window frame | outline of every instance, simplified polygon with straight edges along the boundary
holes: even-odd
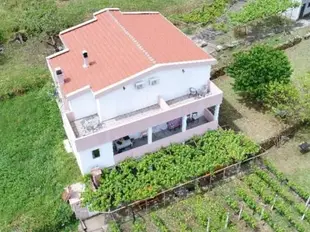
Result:
[[[95,159],[99,158],[101,156],[99,147],[98,149],[93,150],[92,153],[92,158]]]

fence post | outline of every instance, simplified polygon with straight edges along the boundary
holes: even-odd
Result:
[[[164,192],[164,207],[166,204],[166,192]]]
[[[223,175],[223,179],[225,179],[225,174],[226,168],[224,168]]]
[[[265,208],[263,206],[261,212],[260,216],[260,220],[262,220],[264,213]]]
[[[309,207],[308,208],[308,204],[304,212],[304,213],[301,218],[301,220],[304,220],[306,213]]]
[[[271,207],[271,210],[273,210],[275,204],[277,199],[278,195],[276,195],[273,201],[273,203]]]
[[[242,216],[243,206],[241,206],[240,209],[238,217],[238,220],[241,220]]]
[[[208,217],[207,226],[207,232],[209,232],[210,228],[210,217]]]
[[[310,196],[309,196],[306,202],[305,206],[307,207],[310,201]]]
[[[229,211],[227,214],[225,225],[225,229],[227,229],[229,222]]]

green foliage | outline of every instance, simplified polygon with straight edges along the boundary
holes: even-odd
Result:
[[[4,33],[0,28],[0,45],[4,43],[5,41]]]
[[[255,199],[251,196],[250,195],[248,191],[247,191],[243,188],[239,187],[237,190],[237,192],[238,196],[242,199],[249,208],[253,210],[253,212],[261,216],[262,208],[261,206],[256,203]],[[266,210],[264,212],[263,211],[262,220],[266,221],[271,228],[276,232],[284,232],[287,231],[283,228],[277,223],[272,220],[271,214],[267,211]],[[241,216],[244,218],[244,215]]]
[[[303,232],[307,231],[304,226],[301,222],[300,219],[295,213],[290,204],[286,202],[282,199],[277,199],[274,203],[275,194],[273,195],[269,188],[267,184],[260,179],[259,177],[254,174],[252,174],[246,177],[245,178],[245,183],[260,196],[263,201],[267,204],[274,204],[274,207],[276,211],[280,214],[284,216],[291,225],[295,227],[296,231]]]
[[[265,106],[271,110],[275,115],[285,119],[286,118],[296,117],[296,108],[298,105],[300,100],[299,97],[299,92],[296,87],[295,87],[290,83],[285,83],[287,84],[274,82],[270,83],[267,87],[266,96],[264,100],[264,102]]]
[[[213,29],[217,30],[218,31],[222,31],[226,33],[229,31],[228,25],[224,23],[216,23],[212,24]]]
[[[242,214],[242,218],[250,228],[255,229],[259,228],[258,227],[257,223],[258,224],[256,219],[247,213],[248,212],[243,211]],[[234,209],[235,214],[238,214],[240,210],[240,207],[238,201],[233,198],[229,196],[228,195],[225,199],[226,202],[233,211]]]
[[[121,232],[121,231],[120,227],[118,223],[114,221],[112,221],[108,223],[108,232]]]
[[[171,17],[182,21],[188,23],[201,23],[202,25],[206,25],[206,24],[215,22],[217,18],[221,16],[224,12],[228,3],[231,1],[229,0],[214,0],[211,4],[207,4],[205,5],[201,8],[195,10],[189,13],[186,13],[182,15],[175,15]]]
[[[135,232],[147,232],[146,226],[145,222],[141,219],[137,219],[133,224],[132,231]]]
[[[188,144],[184,145],[180,144],[175,144],[151,154],[145,156],[139,160],[128,159],[112,169],[103,169],[102,179],[101,184],[98,190],[94,192],[89,186],[83,195],[84,203],[88,205],[94,210],[103,211],[127,204],[134,201],[151,197],[163,190],[173,187],[178,184],[204,174],[213,172],[218,168],[243,160],[248,157],[249,154],[253,154],[259,152],[259,146],[241,134],[236,134],[232,131],[217,130],[208,132],[204,136],[195,138],[190,142],[192,145]]]
[[[22,45],[9,44],[5,46],[5,54],[1,60],[0,58],[0,100],[2,100],[21,95],[31,90],[36,90],[43,87],[47,82],[51,80],[50,74],[48,70],[45,66],[44,53],[39,55],[38,56],[38,52],[42,52],[44,46],[36,40],[29,39],[28,42]]]
[[[220,202],[211,197],[198,195],[192,198],[191,198],[186,202],[189,206],[189,208],[193,214],[196,222],[203,228],[206,228],[208,221],[208,217],[210,217],[210,231],[221,231],[223,228],[225,224],[227,215],[227,211]],[[235,231],[236,228],[233,224],[229,223],[228,227],[230,232],[231,231]]]
[[[0,101],[0,125],[1,131],[0,148],[1,152],[0,161],[0,174],[1,178],[0,191],[1,196],[0,201],[1,209],[0,216],[1,231],[60,231],[63,225],[71,224],[72,212],[68,206],[61,199],[61,194],[65,186],[75,181],[80,174],[74,158],[68,155],[63,149],[62,141],[64,137],[64,133],[61,120],[59,114],[59,110],[54,100],[48,97],[47,92],[50,88],[44,88],[39,91],[34,91],[23,96],[4,101]]]
[[[10,38],[13,33],[19,31],[25,31],[28,35],[32,35],[36,36],[42,33],[50,35],[59,33],[62,30],[82,22],[87,18],[90,18],[92,13],[106,7],[117,7],[124,11],[141,11],[146,10],[159,11],[165,14],[172,14],[180,11],[184,12],[184,8],[188,5],[186,0],[159,0],[155,1],[135,0],[130,1],[126,0],[115,0],[111,1],[107,0],[79,0],[69,1],[47,0],[0,0],[0,28],[4,31],[6,39]],[[196,6],[200,4],[195,4]]]
[[[290,180],[288,180],[284,174],[285,173],[280,172],[270,161],[266,160],[264,160],[264,164],[270,172],[272,172],[280,182],[284,182],[297,194],[304,200],[306,201],[310,195],[303,187]]]
[[[290,63],[287,57],[283,51],[276,50],[271,47],[266,46],[262,45],[259,45],[252,48],[248,51],[236,53],[233,60],[232,64],[228,67],[227,71],[230,76],[235,79],[234,86],[233,85],[234,90],[256,101],[261,101],[265,99],[268,91],[268,86],[270,83],[279,82],[286,84],[289,83],[292,70]]]
[[[270,83],[267,88],[267,92],[265,100],[265,104],[275,115],[280,117],[290,123],[296,123],[305,121],[310,120],[310,74],[303,77],[296,78],[295,83],[289,83],[285,84],[281,83]]]
[[[166,226],[161,218],[155,213],[151,213],[151,217],[153,222],[156,226],[158,228],[159,232],[169,232],[168,228]]]
[[[298,5],[294,0],[250,0],[242,9],[242,10],[238,12],[234,12],[230,13],[229,17],[231,22],[236,25],[241,25],[249,23],[253,21],[266,18],[277,15],[278,14],[282,12],[283,12],[289,8],[294,7]]]

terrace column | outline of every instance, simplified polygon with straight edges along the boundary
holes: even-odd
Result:
[[[185,132],[187,128],[187,115],[186,115],[182,117],[182,132]]]
[[[148,144],[152,144],[152,127],[151,127],[149,128],[148,129]]]
[[[218,121],[219,117],[220,104],[219,104],[215,106],[214,116],[214,120],[217,121]]]

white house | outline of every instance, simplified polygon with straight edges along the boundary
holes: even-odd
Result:
[[[59,93],[59,104],[66,132],[82,174],[89,173],[94,167],[110,167],[129,157],[140,157],[146,153],[153,152],[172,143],[178,143],[186,141],[194,135],[200,135],[209,130],[217,129],[220,104],[222,103],[223,93],[217,86],[210,81],[211,64],[216,64],[216,60],[199,48],[185,35],[164,17],[157,12],[122,12],[118,9],[109,8],[95,13],[93,19],[84,23],[68,29],[60,33],[60,37],[66,49],[62,51],[47,57],[47,63]]]
[[[310,0],[293,0],[299,4],[299,6],[295,8],[291,8],[287,10],[284,14],[288,17],[294,20],[298,20],[301,19],[306,16],[309,15],[310,11]]]

